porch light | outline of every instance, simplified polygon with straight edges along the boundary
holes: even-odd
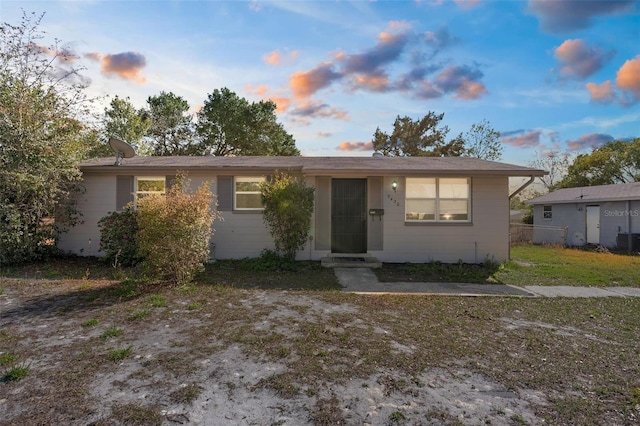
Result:
[[[396,192],[398,184],[396,180],[394,180],[391,185],[392,188],[394,192]]]

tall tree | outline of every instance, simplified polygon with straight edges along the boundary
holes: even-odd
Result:
[[[187,101],[181,97],[176,95],[171,92],[167,93],[163,91],[157,96],[152,96],[147,99],[148,110],[147,113],[150,120],[150,126],[145,134],[149,139],[153,155],[163,156],[170,155],[190,155],[192,147],[191,144],[193,136],[192,121],[192,116],[188,113],[189,105]]]
[[[555,150],[548,152],[536,154],[536,158],[528,163],[529,166],[535,168],[547,171],[549,174],[538,178],[547,192],[553,190],[563,178],[567,172],[570,162],[568,153]]]
[[[436,114],[431,111],[421,119],[415,121],[408,116],[402,117],[398,116],[394,122],[394,128],[391,136],[377,128],[373,137],[373,144],[374,150],[380,152],[386,156],[428,156],[432,157],[451,156],[459,156],[465,152],[464,141],[461,135],[447,142],[446,137],[450,129],[446,126],[438,127],[445,114]]]
[[[464,134],[463,138],[465,142],[466,154],[464,155],[470,157],[496,161],[501,159],[502,155],[503,147],[500,141],[500,132],[493,129],[487,119],[472,125],[469,131]]]
[[[143,110],[137,110],[131,103],[129,98],[122,99],[116,95],[112,100],[109,108],[105,108],[103,123],[107,138],[112,137],[118,138],[130,144],[136,145],[140,153],[150,153],[150,148],[143,143],[143,137],[151,125],[151,121],[147,113]]]
[[[251,103],[227,88],[215,89],[208,97],[198,115],[196,129],[199,140],[199,149],[201,153],[210,153],[217,156],[242,155],[260,155],[285,156],[300,155],[292,136],[285,131],[282,125],[277,122],[275,113],[276,105],[270,101],[263,101]]]
[[[558,188],[614,184],[640,181],[640,137],[630,141],[611,141],[587,154],[578,155],[569,167],[566,176],[557,184]]]
[[[44,16],[24,13],[20,25],[0,24],[0,264],[30,261],[45,255],[52,249],[60,232],[77,221],[73,198],[80,175],[76,162],[84,157],[86,151],[82,142],[88,131],[79,119],[85,113],[89,101],[84,93],[88,82],[80,76],[81,69],[73,67],[74,53],[60,45],[45,46],[40,44],[45,34],[38,28]]]

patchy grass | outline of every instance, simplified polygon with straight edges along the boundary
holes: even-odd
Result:
[[[14,365],[14,366],[7,368],[4,373],[0,379],[0,381],[4,382],[8,382],[17,381],[22,379],[28,375],[30,371],[29,367],[25,365]]]
[[[0,314],[0,373],[19,365],[18,360],[28,360],[34,372],[0,383],[0,391],[4,396],[3,421],[9,424],[157,424],[172,422],[168,413],[177,406],[187,414],[198,408],[197,398],[229,397],[224,404],[252,404],[260,394],[282,399],[267,404],[291,408],[307,397],[308,417],[316,424],[357,424],[344,409],[348,402],[341,390],[353,382],[361,389],[375,388],[381,398],[398,398],[402,401],[379,417],[390,424],[419,424],[431,419],[442,424],[456,424],[457,418],[440,405],[429,407],[423,391],[434,387],[423,375],[434,369],[469,371],[482,376],[519,396],[535,394],[544,398],[544,403],[530,402],[538,419],[548,424],[636,424],[640,416],[640,366],[637,361],[640,326],[640,298],[571,299],[567,298],[477,298],[387,295],[367,296],[341,293],[335,290],[333,271],[310,266],[296,273],[284,271],[254,272],[233,268],[233,262],[216,262],[188,290],[128,279],[123,283],[87,278],[34,279],[0,278],[8,302]],[[98,318],[100,325],[126,325],[126,333],[116,340],[101,341],[99,331],[91,339],[80,327]],[[534,424],[525,415],[499,408],[486,421]],[[552,262],[562,255],[540,255],[537,247],[531,252],[514,250],[514,257],[531,262]],[[148,298],[160,295],[176,309],[152,309]],[[424,408],[419,417],[406,399]],[[79,264],[77,269],[86,271],[87,264]],[[112,362],[126,360],[116,368]]]
[[[498,270],[500,265],[489,262],[482,264],[466,264],[461,262],[456,264],[447,264],[439,262],[432,262],[423,264],[401,263],[385,263],[382,268],[373,270],[380,282],[430,282],[473,283],[497,283],[493,276]]]
[[[99,322],[98,321],[96,318],[92,318],[82,323],[82,327],[88,328],[89,327],[93,327],[97,326]]]
[[[134,403],[130,404],[115,404],[112,408],[112,418],[118,421],[122,424],[140,426],[153,426],[162,424],[163,418],[160,409],[154,406],[146,406],[139,403]]]
[[[640,256],[631,256],[622,254],[602,253],[586,250],[551,246],[520,245],[512,247],[511,253],[512,260],[503,265],[498,265],[492,262],[476,265],[460,263],[454,264],[445,264],[438,262],[422,264],[384,264],[383,268],[374,270],[379,280],[385,282],[450,282],[473,283],[499,283],[515,285],[552,285],[575,286],[640,286]]]
[[[603,253],[580,249],[550,246],[519,245],[512,248],[511,252],[512,260],[504,268],[494,275],[498,281],[508,284],[523,285],[558,285],[581,286],[640,286],[640,256],[632,256],[623,254]]]
[[[108,354],[108,358],[113,361],[116,362],[120,361],[130,356],[132,351],[132,346],[127,346],[129,347],[121,348],[116,348],[109,350]]]
[[[196,278],[196,282],[201,284],[216,285],[248,289],[297,290],[323,291],[328,290],[340,290],[341,288],[332,269],[322,268],[319,262],[297,262],[294,270],[262,270],[262,259],[227,260],[220,260],[206,266],[205,271]]]
[[[107,329],[100,335],[100,339],[106,340],[114,338],[120,336],[125,332],[121,329],[116,327],[111,327]]]

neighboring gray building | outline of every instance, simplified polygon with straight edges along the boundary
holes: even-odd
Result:
[[[570,246],[581,246],[587,244],[595,244],[618,250],[640,250],[640,182],[632,183],[561,189],[526,202],[534,206],[534,243],[564,244]],[[563,241],[561,232],[550,232],[551,227],[562,227],[567,229]]]

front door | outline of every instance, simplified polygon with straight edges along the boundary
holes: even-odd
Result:
[[[586,236],[587,244],[600,244],[600,206],[586,206]]]
[[[331,245],[333,253],[366,253],[367,247],[367,221],[366,198],[367,179],[332,179],[332,206]]]

